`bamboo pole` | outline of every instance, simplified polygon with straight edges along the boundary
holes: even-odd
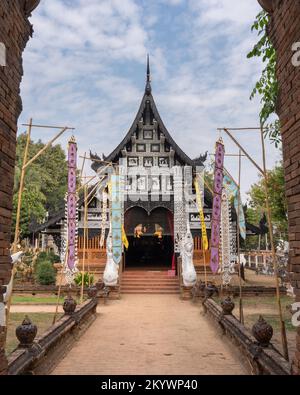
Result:
[[[224,171],[232,180],[236,186],[238,188],[239,188],[238,185],[239,185],[238,182],[235,181],[235,180],[228,170],[224,167],[223,166]]]
[[[84,156],[82,166],[80,174],[80,179],[82,179],[82,177],[85,165],[86,159],[86,153],[85,151]]]
[[[268,185],[268,174],[266,164],[266,155],[264,137],[263,129],[261,129],[261,133],[262,154],[263,158],[264,178],[265,193],[267,213],[269,229],[269,234],[272,253],[275,274],[276,286],[276,295],[279,313],[281,332],[282,345],[283,349],[284,356],[287,361],[289,360],[289,356],[287,338],[285,324],[283,317],[281,302],[280,293],[280,286],[278,276],[278,265],[277,258],[274,241],[273,232],[273,227],[270,207]]]
[[[90,178],[88,180],[85,184],[81,185],[77,190],[78,193],[81,189],[83,189],[85,185],[87,185],[96,178],[97,178],[97,175],[93,176]],[[99,182],[103,181],[105,177],[104,175],[100,175],[100,177],[102,177],[100,181]],[[108,164],[104,167],[103,171],[104,170],[109,167],[109,164]],[[83,177],[81,178],[85,178],[87,177]],[[86,159],[88,159],[87,157]]]
[[[87,250],[89,250],[89,235],[88,218],[88,210],[89,202],[86,202],[86,213],[85,222],[86,240]],[[88,285],[90,288],[90,261],[88,258]]]
[[[206,187],[207,187],[211,194],[213,194],[213,190],[212,189],[205,179],[205,177],[200,175],[200,174],[197,175],[200,177],[202,177],[202,179]]]
[[[232,135],[228,130],[228,128],[220,129],[225,131],[226,133],[238,147],[247,157],[250,161],[260,172],[263,176],[264,179],[265,193],[267,214],[270,239],[271,246],[274,265],[276,285],[276,296],[278,307],[281,331],[281,337],[284,356],[286,360],[289,360],[285,323],[283,319],[282,309],[280,295],[280,288],[278,276],[278,265],[273,236],[273,230],[271,214],[270,206],[269,202],[268,181],[268,176],[266,164],[266,155],[264,137],[264,128],[259,128],[261,129],[255,128],[255,130],[260,130],[262,150],[263,162],[263,171],[260,167],[253,159],[244,149]],[[241,129],[230,129],[233,130],[248,130],[245,128]]]
[[[267,127],[263,128],[259,127],[249,127],[245,128],[245,127],[243,128],[217,128],[218,131],[224,131],[226,129],[226,130],[237,131],[246,131],[257,130],[255,131],[259,130],[260,131],[261,129],[265,130],[269,129]]]
[[[20,223],[20,217],[22,201],[22,196],[24,187],[25,175],[25,166],[27,162],[28,153],[29,149],[31,135],[32,125],[32,117],[29,122],[27,134],[26,146],[25,147],[23,161],[23,165],[21,171],[20,183],[19,187],[18,202],[17,208],[16,219],[15,231],[13,247],[12,249],[13,253],[17,253],[17,246],[19,241]]]
[[[34,128],[40,128],[57,129],[62,129],[65,127],[59,126],[54,126],[44,125],[40,125],[32,124],[31,126]],[[75,130],[75,128],[66,127],[67,130]],[[22,126],[29,126],[29,124],[22,124]]]
[[[206,251],[203,245],[203,238],[202,241],[203,251],[204,267],[204,275],[205,285],[206,287],[208,283],[207,279],[207,275],[206,260]]]
[[[87,179],[89,180],[82,185],[78,187],[80,188],[77,188],[77,193],[81,191],[81,189],[82,189],[97,177],[96,175],[94,176],[89,179]]]
[[[84,303],[83,302],[84,284],[85,267],[86,251],[86,236],[87,216],[87,186],[85,186],[84,189],[84,226],[83,245],[83,250],[82,269],[82,278],[81,287],[80,304]]]
[[[94,185],[92,187],[91,191],[87,192],[88,193],[86,198],[85,199],[87,203],[88,206],[94,197],[95,197],[97,189],[99,185],[100,181],[98,182]]]
[[[40,156],[44,151],[50,147],[52,143],[56,141],[68,128],[66,127],[64,127],[60,132],[45,145],[38,153],[23,166],[24,167],[26,168]]]
[[[241,273],[240,252],[240,215],[241,199],[240,195],[241,175],[241,151],[240,149],[238,172],[239,173],[238,178],[238,202],[237,223],[237,259],[239,275],[239,315],[240,321],[243,325],[244,323],[243,305],[242,290],[242,282]]]
[[[239,157],[239,154],[224,154],[225,157]],[[208,155],[213,156],[215,157],[217,155],[215,153],[211,153]],[[242,154],[241,156],[247,156],[243,154]]]
[[[263,176],[264,174],[264,170],[261,169],[261,168],[245,150],[226,128],[223,129],[225,132],[232,140],[245,155],[251,162],[259,171]]]
[[[25,170],[24,165],[26,164],[28,155],[31,135],[32,125],[32,119],[31,117],[28,125],[27,138],[24,152],[23,163],[21,171],[20,184],[19,186],[18,199],[16,218],[15,232],[13,245],[12,248],[12,253],[16,253],[18,249],[17,246],[18,246],[20,230],[20,219],[22,200],[22,196],[24,188],[25,178]],[[7,303],[6,314],[7,324],[8,322],[10,312],[12,297],[13,292],[11,292],[9,299]],[[14,278],[16,271],[16,265],[14,265],[12,272],[12,283],[14,282]]]
[[[204,271],[204,279],[205,285],[206,287],[208,283],[207,278],[206,258],[206,251],[204,247],[203,238],[202,236],[202,247],[203,253]],[[196,182],[198,180],[200,175],[199,173],[196,177]],[[204,207],[201,207],[203,214],[204,216]],[[203,181],[205,185],[206,181],[205,183],[205,178],[203,175]],[[202,200],[202,193],[200,197]],[[212,192],[210,188],[209,186],[209,190]]]
[[[67,263],[68,257],[69,244],[67,242],[66,252],[63,264],[61,269],[59,286],[58,291],[57,299],[56,303],[56,307],[52,323],[53,325],[55,324],[58,312],[58,309],[61,292],[63,275],[63,272],[65,268]]]
[[[99,159],[95,159],[88,157],[86,157],[86,160],[89,160],[93,162],[102,163],[108,165],[116,165],[117,167],[120,165],[118,164],[120,163],[116,162],[107,161]],[[78,156],[81,158],[83,158],[83,156]]]

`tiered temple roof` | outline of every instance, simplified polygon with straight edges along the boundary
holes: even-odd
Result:
[[[100,160],[105,160],[103,161],[116,163],[121,156],[121,152],[130,144],[132,137],[135,136],[139,128],[139,124],[142,120],[145,122],[150,121],[151,125],[156,122],[159,131],[164,137],[167,144],[174,150],[179,162],[183,165],[198,166],[204,166],[207,155],[200,156],[193,161],[177,144],[174,140],[164,124],[159,113],[152,94],[151,79],[149,57],[148,55],[147,62],[147,74],[145,90],[139,109],[130,129],[118,146],[106,157],[104,156],[101,158],[96,154],[91,153],[91,158],[95,160],[92,164],[92,168],[95,172],[102,166]]]

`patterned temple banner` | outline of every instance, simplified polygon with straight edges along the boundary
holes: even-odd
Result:
[[[105,190],[105,187],[102,193],[102,209],[101,226],[101,230],[100,245],[101,249],[104,245],[105,240],[105,236],[107,220],[107,210],[108,204],[107,206],[108,195]]]
[[[183,174],[182,167],[178,166],[174,166],[172,170],[174,179],[173,184],[174,182],[174,220],[175,218],[174,225],[174,252],[181,254],[181,243],[186,233],[187,216],[186,209],[186,203],[184,197],[183,178]]]
[[[129,243],[124,227],[124,225],[122,225],[122,242],[125,248],[128,249],[129,247]]]
[[[197,203],[199,211],[200,216],[201,228],[202,232],[202,236],[203,248],[205,251],[208,250],[209,245],[208,242],[207,231],[206,227],[204,214],[202,204],[202,196],[197,178],[194,183],[195,187]]]
[[[223,170],[224,164],[225,148],[221,138],[216,144],[215,166],[214,173],[214,188],[213,190],[214,194],[213,203],[212,222],[211,237],[211,255],[210,266],[214,274],[216,274],[218,270],[220,261],[219,251],[220,245],[220,230],[222,197],[223,179]]]
[[[119,182],[119,177],[116,175],[112,175],[111,178],[111,219],[112,237],[112,241],[113,259],[116,264],[120,263],[122,256],[122,208],[120,199]]]
[[[223,285],[228,286],[231,280],[231,275],[234,271],[234,266],[235,260],[231,253],[232,251],[232,239],[231,214],[230,197],[230,193],[224,186],[222,196],[221,221],[221,251],[222,261],[221,265],[222,269],[222,273]]]
[[[223,183],[225,187],[230,193],[234,198],[234,204],[235,210],[239,217],[239,229],[241,237],[245,240],[246,238],[246,228],[245,217],[243,207],[241,203],[239,203],[239,201],[241,202],[241,198],[239,195],[239,189],[237,185],[233,179],[227,174],[225,174],[224,177]]]
[[[77,213],[77,204],[78,198],[76,190],[76,182],[77,160],[77,144],[73,135],[69,142],[68,149],[68,189],[67,193],[66,216],[66,232],[67,242],[65,243],[67,248],[66,255],[67,253],[67,264],[65,268],[65,272],[66,278],[68,283],[72,283],[74,275],[77,271],[77,220],[78,222]]]

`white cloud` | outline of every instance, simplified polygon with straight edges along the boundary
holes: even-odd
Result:
[[[24,109],[21,121],[26,121],[31,115],[37,121],[44,123],[68,124],[75,127],[81,155],[90,149],[107,154],[113,150],[129,129],[138,109],[144,89],[146,53],[150,52],[154,95],[163,120],[176,141],[189,156],[194,157],[207,150],[213,153],[215,140],[218,136],[215,128],[226,126],[252,126],[258,123],[259,101],[249,102],[250,91],[261,70],[260,62],[246,59],[246,54],[257,39],[250,31],[250,26],[260,7],[253,0],[244,0],[233,4],[232,0],[161,0],[151,3],[135,0],[73,0],[52,0],[42,2],[32,17],[35,33],[26,49],[24,59],[25,76],[22,86]],[[252,131],[238,136],[256,159],[260,160],[259,144]],[[257,179],[257,171],[245,161],[243,192]],[[273,147],[268,147],[270,166],[278,156]],[[34,137],[49,138],[51,134],[46,131],[35,131]],[[227,152],[237,152],[236,148],[225,138]],[[236,173],[236,162],[227,160],[229,170]],[[69,134],[62,140],[65,145]]]
[[[181,4],[183,4],[184,0],[162,0],[163,2],[163,3],[173,6],[177,6]]]

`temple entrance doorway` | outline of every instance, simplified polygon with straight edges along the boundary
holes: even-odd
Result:
[[[129,243],[129,247],[125,254],[125,270],[133,269],[150,270],[171,269],[174,253],[173,220],[173,213],[165,208],[160,207],[153,210],[148,215],[147,211],[140,207],[134,207],[125,212],[125,229]]]

